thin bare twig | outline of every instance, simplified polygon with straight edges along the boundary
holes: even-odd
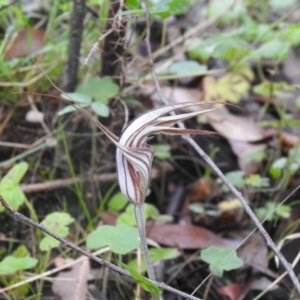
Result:
[[[193,139],[189,135],[185,135],[181,137],[183,137],[195,150],[213,170],[224,183],[230,190],[240,201],[244,209],[254,223],[265,239],[268,246],[272,249],[283,265],[290,277],[300,296],[300,284],[291,264],[287,261],[260,222],[252,210],[243,196],[229,181],[221,171],[211,159]],[[150,26],[151,24],[148,4],[148,0],[146,0],[146,14],[147,32],[145,41],[148,52],[149,58],[149,63],[150,69],[157,93],[160,99],[164,104],[169,105],[168,100],[165,96],[159,84],[156,74],[154,70],[154,62],[151,49],[150,40]],[[178,122],[179,127],[184,128],[183,122]]]
[[[49,276],[68,268],[70,268],[75,265],[89,258],[82,256],[75,260],[65,264],[61,266],[34,276],[27,278],[24,280],[3,288],[0,288],[0,294],[11,290],[19,287],[23,285]],[[91,254],[95,255],[98,255],[106,252],[110,250],[110,249],[111,248],[107,247],[99,250]]]
[[[4,208],[10,212],[16,220],[23,222],[29,225],[39,229],[50,236],[59,241],[66,247],[68,247],[87,257],[103,266],[108,268],[124,276],[131,277],[129,272],[117,266],[86,251],[72,243],[61,237],[49,230],[42,224],[37,223],[15,210],[10,207],[0,194],[0,202]],[[173,288],[169,286],[164,283],[149,280],[154,284],[160,288],[190,300],[201,300],[201,299],[190,295]],[[0,294],[3,292],[0,290]]]

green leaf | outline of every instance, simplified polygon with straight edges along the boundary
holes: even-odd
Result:
[[[286,92],[294,92],[295,88],[295,87],[292,86],[285,82],[271,82],[265,81],[260,84],[254,86],[253,88],[253,92],[256,94],[263,96],[268,97],[272,95],[279,96],[284,96]]]
[[[90,105],[92,100],[91,97],[80,93],[62,93],[60,96],[64,99],[71,101],[71,100],[77,104],[78,104],[78,107],[70,105],[67,106],[63,108],[58,112],[58,116],[61,116],[68,113],[78,110],[82,107],[86,107]]]
[[[26,198],[25,194],[21,191],[18,185],[24,176],[28,169],[28,165],[26,162],[22,162],[13,166],[8,172],[2,179],[0,183],[0,194],[4,199],[12,208],[17,210],[24,202]],[[1,204],[0,208],[0,212],[4,211],[4,208]]]
[[[236,19],[240,18],[245,15],[247,14],[247,13],[244,2],[238,2],[240,3],[233,5],[235,6],[220,19],[225,22],[229,22]],[[214,0],[212,1],[211,1],[208,7],[208,16],[211,17],[216,15],[222,11],[227,7],[233,4],[234,0],[224,0],[220,1],[218,0]]]
[[[97,102],[96,101],[91,104],[91,109],[99,116],[104,117],[108,117],[110,113],[108,106],[106,104],[99,102]]]
[[[277,203],[271,202],[267,202],[264,207],[257,208],[255,211],[255,213],[260,221],[265,221],[263,220],[271,221],[274,219],[274,215],[279,218],[289,218],[291,214],[291,207],[287,205],[279,205],[278,207]]]
[[[288,24],[288,30],[284,31],[282,35],[282,38],[285,39],[291,43],[294,47],[299,45],[300,43],[300,25],[296,24]]]
[[[285,157],[281,157],[273,162],[269,170],[269,174],[275,179],[279,179],[282,175],[282,172],[284,168],[286,165],[288,159]]]
[[[89,105],[80,105],[80,107],[78,106],[79,107],[69,105],[63,108],[58,112],[58,116],[61,116],[68,113],[79,110],[81,106],[82,107],[85,107]]]
[[[96,78],[92,78],[84,84],[80,86],[76,89],[76,93],[80,93],[89,96],[95,100],[96,101],[103,102],[101,103],[107,104],[109,99],[117,95],[119,91],[119,88],[117,84],[109,77],[104,77],[100,78],[98,77],[94,77]]]
[[[285,59],[289,51],[290,51],[291,45],[289,42],[281,40],[282,39],[275,39],[271,40],[264,43],[255,51],[249,55],[249,59],[252,59],[257,60],[263,58],[277,59],[281,61]]]
[[[152,204],[144,203],[145,216],[146,220],[150,218],[154,220],[158,220],[157,219],[159,216],[159,212],[157,208],[153,205]]]
[[[30,255],[27,249],[24,245],[20,245],[13,253],[13,256],[16,257],[29,257]]]
[[[63,238],[67,236],[69,232],[69,228],[67,226],[73,222],[74,220],[68,213],[62,212],[55,212],[46,216],[46,218],[42,221],[42,225],[43,225],[49,230],[61,237]],[[39,246],[41,251],[47,251],[51,250],[51,249],[59,246],[60,242],[50,236],[46,235],[41,241]]]
[[[38,260],[34,258],[30,257],[22,257],[6,256],[0,263],[0,275],[6,275],[15,273],[15,272],[24,270],[32,268],[37,265]]]
[[[119,193],[115,194],[110,201],[109,200],[108,206],[111,210],[116,211],[123,209],[128,203],[128,200],[126,196],[124,196],[120,191]]]
[[[248,185],[256,188],[269,187],[269,178],[262,177],[258,174],[251,174],[245,179],[245,183]]]
[[[212,47],[213,45],[214,49],[212,55],[212,56],[216,58],[225,59],[229,61],[245,56],[250,53],[247,43],[244,40],[237,36],[215,35],[205,41],[205,44]]]
[[[237,36],[233,35],[213,35],[208,38],[204,40],[196,39],[192,39],[186,42],[188,46],[188,52],[191,58],[195,58],[205,62],[211,57],[229,60],[240,58],[249,54],[248,46],[246,42],[242,39]]]
[[[180,256],[180,252],[175,248],[152,248],[149,250],[151,261],[154,263],[161,260],[167,260],[174,259]],[[136,270],[138,269],[138,265],[137,259],[133,259],[135,260],[131,260],[128,264],[129,267]],[[141,272],[144,273],[146,270],[146,266],[144,260],[142,260]]]
[[[21,181],[28,169],[28,163],[24,162],[22,162],[13,166],[3,178],[2,177],[1,184],[2,184],[8,187],[11,186],[11,187],[14,186],[18,185]]]
[[[195,1],[196,0],[152,0],[150,3],[150,14],[152,14],[162,19],[164,19],[172,15],[181,15],[187,13],[190,7]]]
[[[160,74],[169,74],[170,78],[172,78],[172,75],[176,75],[175,77],[177,78],[182,77],[186,77],[203,75],[207,73],[207,67],[206,65],[202,65],[198,63],[195,61],[186,61],[182,62],[176,62],[174,63],[170,66],[166,68],[157,68],[157,73]]]
[[[220,98],[230,102],[236,103],[245,95],[246,95],[249,90],[250,86],[250,83],[243,77],[232,73],[228,73],[217,81],[217,87],[219,94],[222,97]]]
[[[245,185],[244,172],[242,171],[234,171],[226,173],[226,177],[232,185],[233,184],[236,188],[240,189],[244,187]],[[224,184],[223,183],[222,188],[225,192],[227,192],[229,191],[228,187]],[[219,179],[218,182],[221,182]]]
[[[130,208],[131,206],[130,204],[125,211],[125,212],[120,214],[117,219],[117,225],[121,225],[121,224],[129,226],[135,226],[136,224],[135,216],[134,211],[135,210],[128,210],[129,206]]]
[[[269,0],[269,4],[272,8],[280,10],[289,8],[297,4],[297,0],[283,0],[285,1],[279,0]]]
[[[167,159],[171,157],[171,146],[167,144],[155,144],[157,145],[153,145],[153,146],[155,150],[155,157],[156,157],[161,160],[163,160]]]
[[[124,225],[111,226],[109,225],[103,225],[92,232],[88,235],[86,243],[87,247],[91,249],[98,249],[107,246],[109,246],[112,252],[123,255],[128,253],[138,248],[139,244],[138,232],[136,228],[134,228]]]
[[[132,277],[141,287],[143,289],[148,292],[150,292],[153,297],[159,297],[159,296],[162,292],[160,289],[146,278],[141,275],[132,268],[120,262],[121,266],[128,271],[129,271]]]
[[[201,251],[201,259],[205,262],[209,264],[209,268],[214,274],[215,275],[219,277],[222,277],[224,271],[228,271],[232,270],[237,269],[243,265],[243,261],[238,257],[236,251],[231,249],[232,248],[219,248],[212,246]]]
[[[76,103],[82,106],[83,105],[87,106],[90,105],[92,100],[90,96],[84,94],[78,93],[63,93],[59,96],[62,98],[66,100],[71,101],[71,100]]]
[[[118,218],[117,219],[117,224],[124,224],[129,226],[133,226],[136,225],[135,215],[134,210],[134,208],[133,204],[129,204],[131,205],[128,205],[124,213],[120,214]],[[150,218],[154,220],[157,220],[159,217],[159,213],[157,209],[154,205],[146,203],[144,203],[144,207],[145,215],[146,220]]]
[[[197,203],[193,203],[189,205],[189,209],[193,212],[199,214],[203,214],[205,213],[205,209],[201,204]]]
[[[140,5],[140,0],[126,0],[126,7],[131,10],[132,9],[139,9]]]
[[[188,48],[188,51],[187,49],[190,58],[194,59],[198,59],[201,61],[206,63],[212,55],[215,48],[214,46],[204,46],[204,41],[200,39],[196,38],[186,41],[186,44]]]
[[[5,6],[9,4],[9,0],[0,0],[0,6]]]
[[[288,205],[280,205],[276,210],[275,212],[278,217],[288,219],[286,218],[290,218],[291,214],[291,207]]]

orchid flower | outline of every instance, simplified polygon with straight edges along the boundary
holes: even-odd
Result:
[[[116,136],[84,109],[75,104],[71,104],[77,108],[90,119],[92,119],[105,134],[117,147],[116,157],[117,165],[119,186],[123,194],[134,204],[136,221],[140,237],[140,242],[142,251],[145,261],[148,275],[150,279],[155,280],[155,276],[151,262],[146,239],[144,210],[143,206],[149,181],[152,163],[155,152],[154,148],[147,143],[149,136],[160,133],[171,135],[198,134],[212,134],[208,131],[171,127],[178,122],[215,110],[216,109],[209,109],[176,115],[165,115],[176,110],[192,106],[204,104],[213,104],[209,102],[202,103],[182,103],[156,108],[146,112],[138,117],[129,124],[122,133],[120,139]]]
[[[190,113],[186,113],[172,116],[163,116],[173,111],[190,106],[200,105],[193,103],[181,103],[183,104],[170,105],[153,109],[139,116],[128,125],[121,135],[117,148],[116,156],[118,172],[118,179],[120,188],[123,194],[135,205],[141,205],[145,199],[147,189],[148,185],[153,158],[155,151],[153,147],[147,143],[148,136],[161,133],[171,135],[195,134],[212,133],[207,131],[172,127],[177,122],[214,110],[215,109],[209,109]]]

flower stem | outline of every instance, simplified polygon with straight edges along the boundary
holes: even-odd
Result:
[[[135,205],[134,208],[136,221],[139,233],[140,239],[140,244],[142,252],[145,262],[148,275],[149,279],[156,281],[155,280],[155,276],[151,261],[146,239],[145,220],[144,212],[144,208],[143,204],[139,204],[141,205]]]

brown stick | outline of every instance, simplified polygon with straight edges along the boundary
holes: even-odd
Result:
[[[83,23],[85,14],[85,0],[73,0],[73,9],[71,19],[69,41],[69,50],[68,59],[65,70],[64,74],[64,78],[63,87],[64,92],[72,92],[76,89],[78,79],[77,76],[79,65],[80,53],[82,37],[84,25]]]

